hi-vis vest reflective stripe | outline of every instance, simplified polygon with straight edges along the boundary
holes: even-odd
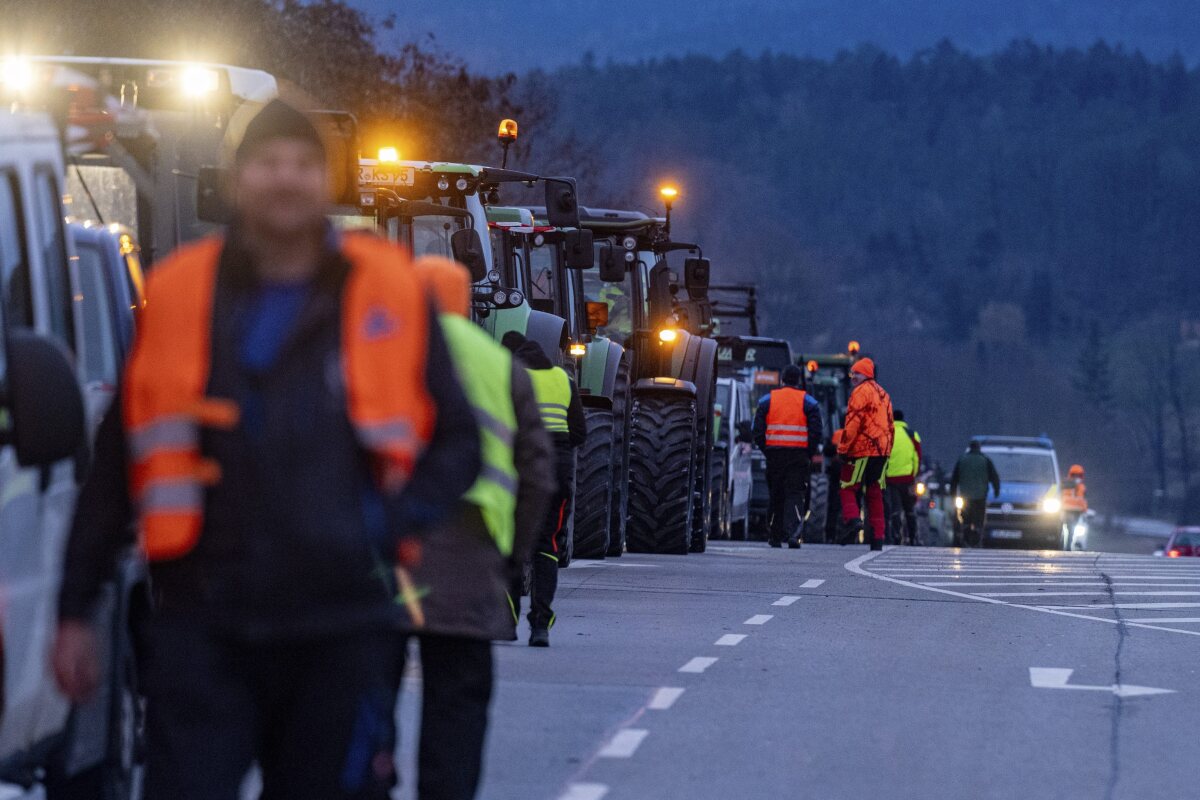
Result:
[[[515,534],[515,517],[518,480],[513,448],[517,427],[517,420],[511,393],[512,358],[508,350],[497,344],[475,324],[454,314],[442,314],[439,318],[464,391],[472,406],[481,435],[482,471],[474,484],[463,498],[478,507],[490,534],[503,556],[511,555]]]
[[[568,414],[571,398],[571,386],[569,376],[562,368],[556,366],[549,369],[532,369],[526,370],[530,375],[542,422],[547,431],[551,433],[569,433]]]
[[[146,285],[148,302],[139,320],[137,340],[125,374],[122,407],[129,442],[131,491],[139,514],[142,547],[151,561],[184,557],[195,547],[203,526],[204,487],[220,480],[218,465],[204,460],[199,447],[202,426],[231,428],[237,425],[238,409],[231,401],[205,397],[211,364],[211,321],[222,240],[213,237],[182,248],[153,270]],[[348,415],[364,448],[375,456],[376,479],[383,491],[396,492],[404,485],[433,431],[435,408],[425,389],[425,357],[428,339],[428,310],[424,288],[408,266],[404,252],[370,235],[349,234],[342,237],[342,252],[352,266],[343,291],[341,346]]]
[[[920,437],[909,429],[907,423],[902,421],[894,422],[895,431],[893,448],[888,461],[886,476],[890,478],[905,477],[915,477],[919,469],[919,461],[915,443],[920,441]]]
[[[791,386],[771,391],[767,416],[765,443],[767,447],[791,447],[808,448],[808,431],[807,418],[804,408],[806,392]]]

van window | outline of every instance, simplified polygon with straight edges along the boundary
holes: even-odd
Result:
[[[78,271],[83,299],[82,305],[83,341],[83,362],[86,381],[90,383],[101,383],[113,386],[117,383],[120,356],[117,350],[116,322],[113,317],[114,309],[110,298],[102,256],[98,248],[91,244],[82,244],[78,246],[79,267]]]
[[[47,283],[51,332],[73,351],[75,347],[72,292],[64,238],[63,212],[57,179],[51,167],[41,165],[35,172],[35,213],[37,220],[37,245],[42,253]]]
[[[7,170],[0,173],[0,294],[10,325],[31,327],[33,323],[32,300],[24,223],[21,207],[19,183],[15,174]]]

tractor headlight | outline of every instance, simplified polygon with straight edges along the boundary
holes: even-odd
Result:
[[[570,356],[578,358],[585,356],[587,351],[586,344],[581,342],[572,342],[569,346],[569,352]]]
[[[659,331],[658,336],[661,342],[666,343],[671,343],[675,342],[678,336],[678,332],[674,329],[670,328],[664,328]]]
[[[954,505],[956,509],[961,511],[965,507],[964,499],[960,496],[956,496],[954,501]]]

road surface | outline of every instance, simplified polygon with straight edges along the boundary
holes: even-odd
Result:
[[[707,554],[682,557],[634,555],[602,562],[578,562],[561,574],[557,624],[549,651],[518,644],[497,647],[499,675],[483,797],[489,800],[698,800],[702,798],[1125,798],[1144,800],[1197,796],[1200,762],[1192,757],[1195,722],[1200,716],[1200,563],[1116,553],[1044,553],[897,548],[871,555],[863,547],[807,546],[799,551],[771,550],[760,544],[714,543]],[[401,708],[403,769],[411,777],[418,677],[409,681]]]

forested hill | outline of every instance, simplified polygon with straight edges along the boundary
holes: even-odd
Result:
[[[1200,78],[1177,59],[1158,62],[1101,43],[1083,52],[1021,42],[989,56],[972,56],[946,42],[905,61],[869,46],[824,61],[783,56],[663,59],[631,65],[584,64],[522,78],[526,92],[556,103],[546,122],[528,131],[531,156],[580,173],[587,203],[651,204],[655,181],[668,176],[682,184],[677,233],[703,241],[719,278],[757,280],[764,286],[769,329],[806,347],[825,350],[857,337],[888,357],[887,374],[926,427],[938,428],[943,454],[951,455],[972,432],[1058,434],[1071,458],[1127,469],[1132,461],[1170,484],[1178,455],[1163,452],[1179,435],[1168,412],[1152,420],[1143,393],[1169,402],[1145,383],[1163,379],[1167,354],[1189,380],[1197,357],[1180,333],[1200,311]],[[1132,456],[1116,456],[1108,440],[1094,436],[1095,425],[1115,426]],[[1145,500],[1151,490],[1144,484],[1120,487]],[[1179,421],[1190,430],[1196,409],[1182,409]]]

